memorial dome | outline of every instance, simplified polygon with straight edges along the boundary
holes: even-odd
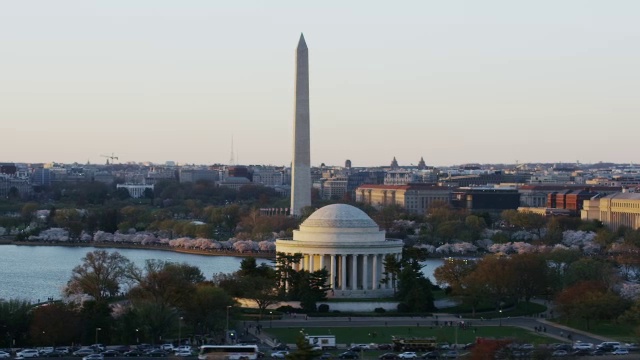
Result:
[[[378,225],[363,211],[353,206],[344,204],[333,204],[321,208],[317,210],[312,214],[301,224],[301,228],[311,227],[334,228],[373,228],[378,229]]]

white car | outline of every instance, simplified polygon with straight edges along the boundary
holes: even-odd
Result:
[[[191,352],[192,350],[191,346],[189,345],[181,345],[174,349],[175,352],[186,351]]]
[[[0,359],[9,358],[12,356],[8,353],[4,351],[0,351]]]
[[[282,351],[278,351],[271,353],[271,357],[274,359],[285,359],[285,356],[289,354],[289,351],[283,350]]]
[[[573,349],[578,350],[591,350],[595,347],[594,346],[592,343],[576,342],[573,347]]]
[[[188,357],[193,355],[191,351],[184,350],[174,351],[174,355],[178,357]]]
[[[25,349],[15,354],[17,357],[28,358],[34,358],[39,356],[40,355],[38,351],[39,350],[31,349]]]
[[[400,359],[415,359],[418,357],[416,353],[414,352],[404,352],[398,355],[399,360]]]
[[[629,353],[629,352],[626,348],[620,347],[619,347],[610,354],[617,355],[628,355]]]

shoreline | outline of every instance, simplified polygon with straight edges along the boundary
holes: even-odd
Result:
[[[64,243],[44,242],[40,241],[36,242],[30,241],[0,241],[0,245],[33,246],[50,246],[73,247],[89,247],[102,248],[125,249],[156,250],[187,254],[211,256],[253,257],[260,258],[266,258],[270,259],[275,258],[275,253],[263,252],[249,252],[245,253],[233,251],[211,251],[195,249],[172,248],[167,246],[154,246],[130,244],[106,243],[97,243],[93,242],[85,243]]]

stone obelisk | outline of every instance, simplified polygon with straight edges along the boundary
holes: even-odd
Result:
[[[291,215],[296,216],[301,215],[301,210],[305,207],[311,205],[311,189],[310,158],[310,120],[309,97],[309,74],[308,49],[303,35],[301,35],[296,52],[295,108],[293,136],[294,134],[294,143],[292,169],[291,210]]]

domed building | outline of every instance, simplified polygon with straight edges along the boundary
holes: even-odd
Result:
[[[311,272],[325,268],[329,273],[329,288],[328,297],[343,298],[359,297],[364,298],[389,297],[393,294],[392,283],[382,284],[384,267],[383,262],[385,257],[390,254],[400,259],[403,245],[402,240],[386,239],[385,234],[367,214],[355,207],[343,204],[332,204],[317,210],[302,223],[299,230],[294,230],[292,239],[276,239],[276,252],[291,255],[299,253],[303,255],[302,261],[295,266],[294,270],[306,270]]]

